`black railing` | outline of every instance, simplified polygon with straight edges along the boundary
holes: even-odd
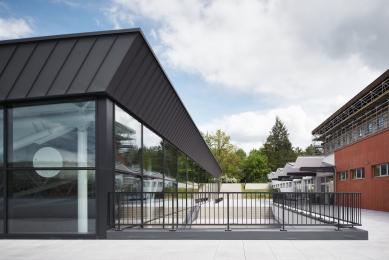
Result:
[[[361,226],[361,193],[299,193],[231,192],[146,192],[142,193],[138,192],[116,192],[109,195],[111,211],[110,218],[110,226],[120,230],[124,228],[143,228],[147,227],[158,228],[167,228],[173,231],[179,228],[212,227],[218,228],[222,227],[229,231],[233,227],[246,228],[279,227],[285,231],[285,225],[308,225],[312,226],[321,225],[328,225],[335,226],[339,229],[344,226]]]
[[[279,193],[274,193],[273,207],[273,211],[276,219],[281,222],[284,230],[286,225],[294,225],[292,226],[309,225],[317,226],[320,225],[336,225],[338,230],[342,227],[346,227],[361,226],[361,203],[362,193],[325,193],[303,192],[281,192]]]

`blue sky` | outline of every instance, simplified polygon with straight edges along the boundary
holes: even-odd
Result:
[[[312,130],[377,77],[389,68],[389,28],[389,2],[378,0],[313,1],[261,0],[163,0],[112,0],[102,1],[48,0],[0,1],[0,40],[72,33],[140,27],[144,33],[196,124],[202,132],[214,132],[219,128],[231,136],[232,141],[247,152],[254,148],[259,148],[266,139],[277,114],[289,129],[291,144],[304,148],[310,144]]]

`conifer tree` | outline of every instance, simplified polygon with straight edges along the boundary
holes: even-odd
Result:
[[[276,120],[264,145],[264,151],[268,159],[268,165],[272,171],[276,171],[278,167],[282,169],[287,162],[294,162],[297,156],[293,149],[292,145],[289,139],[289,134],[287,129],[283,122],[282,122],[278,116],[276,116]]]

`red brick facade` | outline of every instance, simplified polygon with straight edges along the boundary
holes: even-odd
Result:
[[[353,144],[335,151],[336,179],[336,192],[362,192],[362,208],[367,209],[389,212],[389,176],[381,177],[373,177],[374,170],[373,167],[378,164],[389,163],[389,130],[386,130]],[[364,168],[365,176],[363,179],[352,180],[351,170],[358,168]],[[340,181],[338,172],[348,171],[348,179],[344,181]]]

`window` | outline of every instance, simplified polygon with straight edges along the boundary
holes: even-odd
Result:
[[[372,131],[372,123],[369,123],[367,126],[367,133],[371,133]]]
[[[360,127],[358,133],[359,137],[362,137],[363,135],[363,129],[361,128]]]
[[[339,172],[338,174],[340,182],[341,181],[347,180],[348,178],[348,172],[346,171],[342,172]]]
[[[384,124],[384,120],[381,116],[381,118],[378,118],[377,121],[377,129],[379,129],[383,128]]]
[[[382,165],[378,165],[374,166],[374,177],[387,176],[388,176],[388,164],[380,164]]]
[[[361,168],[352,170],[351,169],[352,179],[363,179],[365,177],[364,168]]]
[[[58,102],[50,104],[40,104],[24,106],[15,106],[7,110],[8,118],[8,132],[11,136],[6,140],[9,148],[7,165],[9,169],[7,173],[8,211],[8,233],[71,233],[94,234],[96,225],[95,198],[96,183],[95,164],[95,132],[96,105],[94,100],[79,101],[70,102]]]

